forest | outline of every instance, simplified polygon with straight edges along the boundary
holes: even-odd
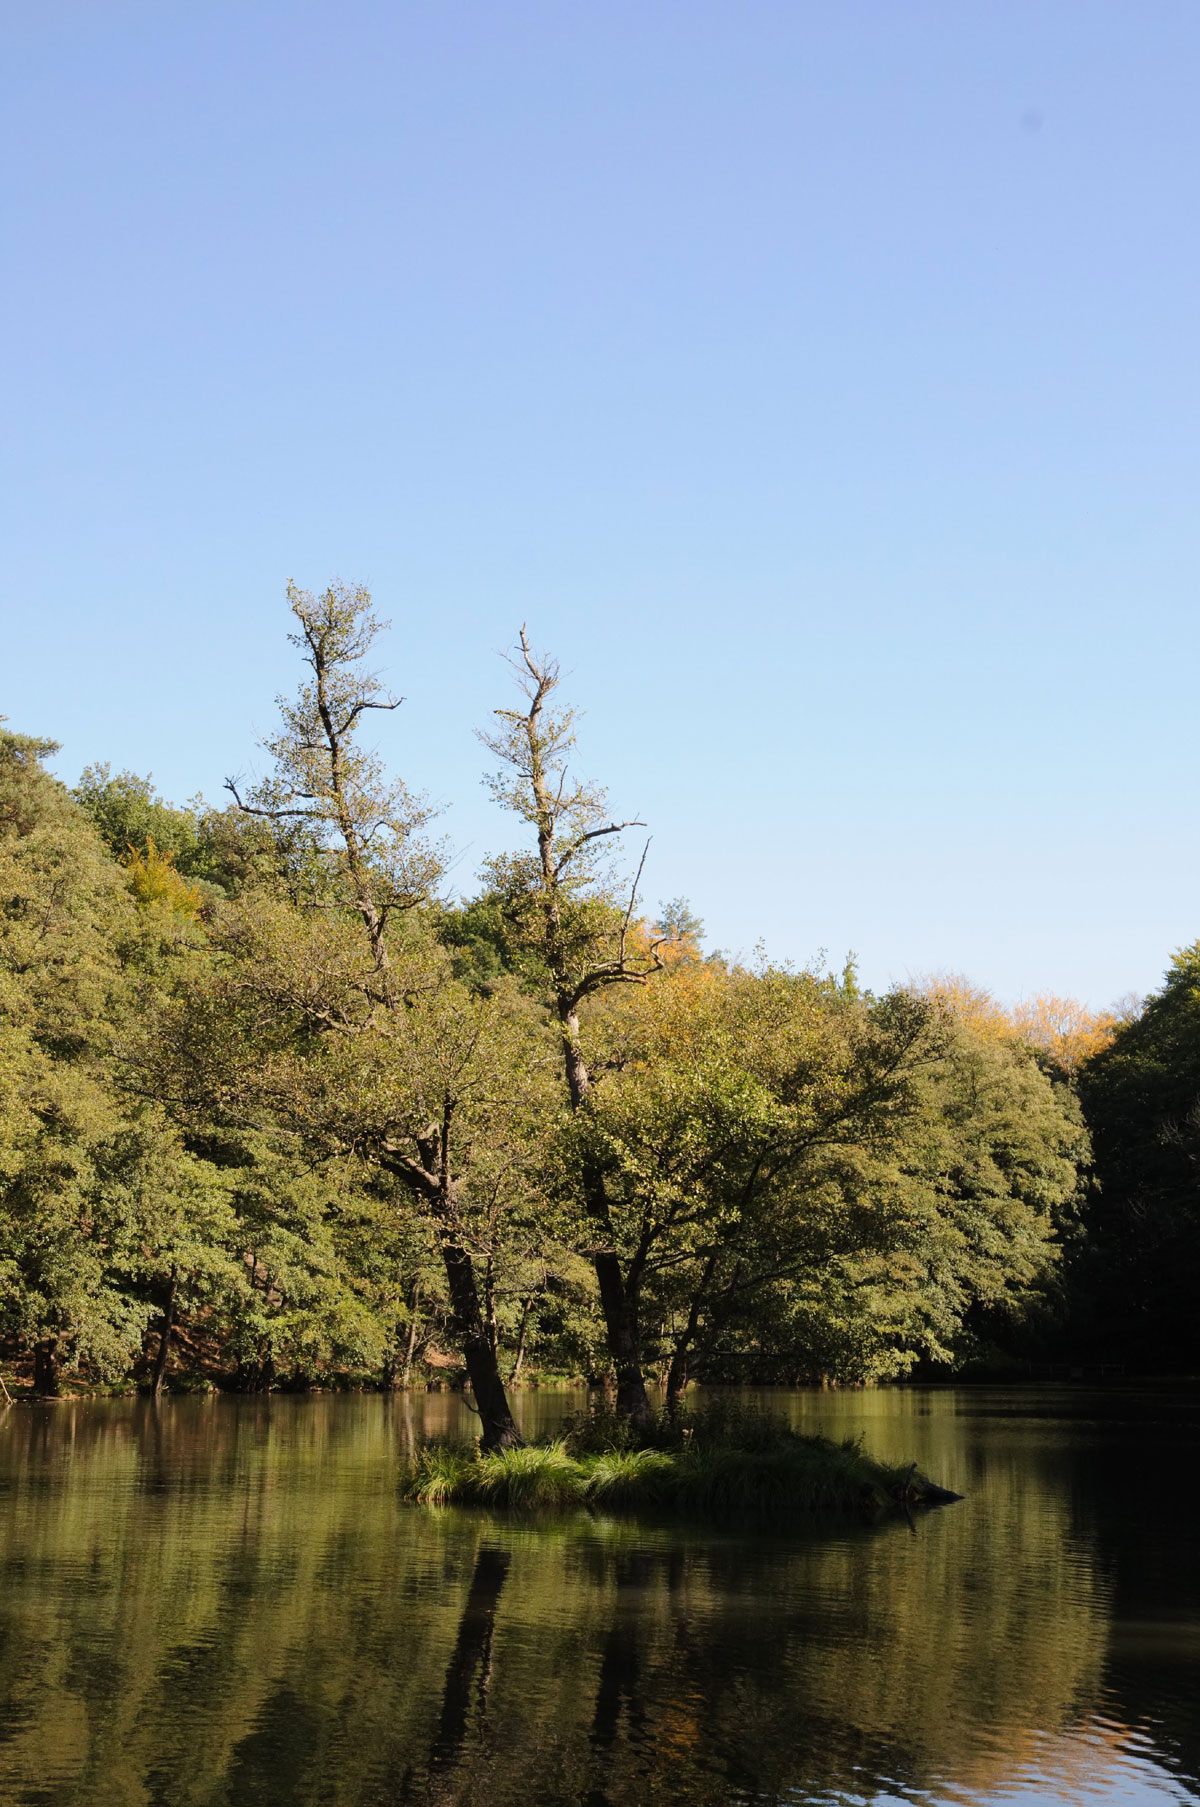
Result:
[[[702,924],[687,902],[644,903],[644,826],[613,815],[603,789],[578,780],[573,719],[556,664],[521,636],[483,743],[510,850],[484,863],[475,895],[454,898],[429,808],[371,750],[372,719],[399,706],[370,664],[379,623],[365,589],[334,585],[319,596],[288,588],[302,680],[264,746],[264,776],[216,804],[165,802],[148,779],[93,764],[71,790],[47,770],[54,742],[0,730],[0,1375],[7,1393],[462,1386],[478,1415],[485,1450],[516,1444],[512,1388],[575,1378],[612,1389],[616,1410],[637,1427],[690,1382],[864,1382],[1036,1372],[1039,1364],[1109,1364],[1135,1374],[1195,1369],[1193,1307],[1200,1262],[1200,943],[1174,954],[1158,993],[1103,1015],[1051,996],[1013,1007],[946,975],[872,995],[855,972],[706,953]]]

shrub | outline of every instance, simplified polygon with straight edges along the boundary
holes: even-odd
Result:
[[[679,1508],[712,1517],[759,1516],[781,1518],[804,1512],[825,1511],[871,1514],[898,1503],[899,1474],[871,1460],[854,1444],[838,1445],[821,1438],[804,1438],[790,1432],[790,1442],[752,1449],[702,1446],[685,1451],[676,1459],[675,1500]]]
[[[784,1420],[734,1395],[718,1392],[702,1397],[699,1403],[680,1412],[676,1420],[680,1442],[698,1448],[719,1448],[749,1452],[785,1449],[822,1440],[807,1437],[796,1431]]]
[[[561,1434],[570,1453],[575,1456],[631,1450],[634,1444],[634,1432],[628,1417],[618,1413],[614,1403],[606,1396],[588,1402],[583,1410],[570,1414],[564,1419]]]

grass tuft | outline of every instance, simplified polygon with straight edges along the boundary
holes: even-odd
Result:
[[[477,1453],[471,1446],[432,1442],[420,1446],[409,1462],[403,1475],[402,1496],[412,1503],[424,1505],[444,1505],[466,1496],[472,1474],[479,1461]]]
[[[557,1507],[578,1502],[583,1493],[584,1477],[579,1464],[572,1459],[561,1441],[549,1444],[516,1448],[478,1456],[468,1483],[474,1498],[490,1505],[521,1508]]]
[[[666,1452],[646,1447],[640,1450],[625,1449],[599,1453],[580,1460],[580,1467],[587,1473],[585,1496],[589,1503],[610,1511],[661,1509],[671,1504],[676,1481],[677,1458]]]

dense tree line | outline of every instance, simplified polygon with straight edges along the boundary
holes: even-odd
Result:
[[[617,853],[629,828],[573,771],[574,721],[558,704],[559,670],[522,639],[514,658],[519,694],[487,735],[496,801],[516,817],[525,843],[487,863],[478,895],[452,903],[425,803],[384,770],[362,732],[374,712],[397,707],[365,664],[378,627],[365,591],[289,592],[305,679],[267,743],[268,774],[224,805],[169,806],[146,780],[92,766],[70,792],[45,770],[53,743],[0,734],[0,1344],[7,1373],[49,1394],[64,1384],[221,1385],[402,1384],[437,1367],[469,1384],[489,1447],[517,1439],[506,1390],[531,1371],[612,1380],[623,1412],[643,1419],[651,1378],[676,1396],[689,1377],[873,1379],[1046,1335],[1047,1323],[1113,1328],[1105,1298],[1126,1299],[1131,1350],[1171,1361],[1187,1336],[1187,1312],[1165,1310],[1195,1264],[1200,954],[1181,955],[1162,995],[1122,1025],[1080,1018],[1055,1000],[1015,1016],[945,980],[873,996],[843,974],[705,957],[697,919],[678,901],[650,921]]]

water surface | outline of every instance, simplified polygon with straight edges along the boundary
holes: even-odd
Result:
[[[571,1515],[538,1522],[399,1504],[394,1469],[414,1435],[470,1428],[462,1402],[448,1395],[186,1400],[12,1407],[0,1422],[0,1803],[113,1807],[367,1807],[406,1802],[538,1807],[543,1803],[991,1802],[1200,1800],[1200,1558],[1191,1472],[1200,1453],[1200,1394],[1177,1391],[921,1390],[767,1395],[802,1426],[864,1437],[878,1455],[919,1465],[967,1500],[917,1521],[776,1536]],[[566,1394],[521,1396],[524,1428],[537,1431],[580,1402]]]

